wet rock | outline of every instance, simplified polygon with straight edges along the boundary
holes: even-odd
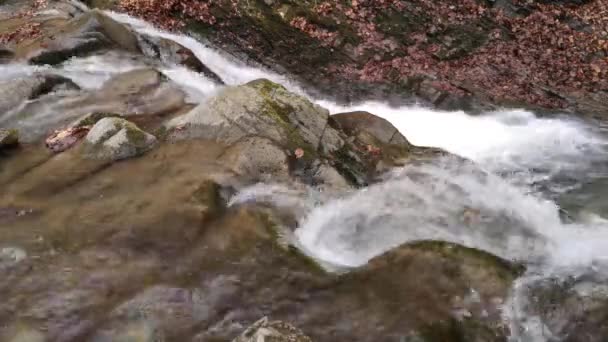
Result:
[[[135,53],[140,52],[136,36],[129,29],[97,10],[92,10],[69,21],[53,30],[47,31],[41,36],[31,40],[26,40],[18,45],[15,50],[19,58],[27,58],[32,64],[46,64],[55,65],[75,56],[86,56],[92,53],[116,48]]]
[[[264,317],[245,330],[242,335],[233,340],[233,342],[312,342],[312,340],[301,331],[293,326],[287,323],[279,321],[274,321],[270,322],[267,317]]]
[[[0,48],[0,64],[5,64],[10,62],[14,57],[14,52],[8,49],[4,48]]]
[[[328,184],[335,182],[336,188],[342,187],[340,178],[345,178],[349,184],[365,185],[375,166],[366,164],[362,155],[353,144],[346,144],[347,134],[331,123],[328,111],[312,103],[300,96],[289,92],[283,87],[266,80],[257,80],[241,86],[229,87],[219,94],[186,114],[175,118],[166,124],[168,139],[176,141],[187,139],[212,139],[228,145],[239,144],[226,152],[227,164],[240,164],[235,171],[244,172],[257,177],[262,173],[276,175],[276,180],[284,180],[286,165],[291,176],[309,185]],[[236,152],[251,149],[251,155],[260,156],[252,159],[245,153]],[[331,169],[337,170],[343,177],[330,175]],[[261,144],[253,144],[253,140],[265,141]],[[264,165],[252,162],[252,160],[263,161]],[[319,170],[320,165],[325,165],[324,170]],[[259,166],[259,171],[252,170]],[[322,180],[325,175],[328,179]]]
[[[13,147],[19,144],[19,135],[17,130],[0,128],[0,150]]]
[[[418,331],[423,341],[505,341],[505,332],[502,328],[501,306],[497,303],[496,298],[507,298],[512,281],[522,272],[519,268],[506,261],[484,252],[449,243],[429,241],[403,245],[373,259],[368,264],[353,272],[342,276],[339,284],[320,297],[314,298],[316,302],[335,296],[332,302],[347,305],[352,311],[337,320],[346,324],[334,323],[324,331],[319,328],[293,321],[301,327],[315,340],[325,340],[324,335],[332,333],[337,340],[388,341],[398,336],[408,336],[413,331]],[[314,304],[307,307],[306,318],[322,312]],[[338,312],[329,308],[322,314],[326,319]],[[473,290],[476,294],[476,300],[460,300],[468,297]],[[364,302],[369,304],[365,310],[359,308]],[[464,318],[459,312],[469,312]]]
[[[523,338],[540,333],[562,341],[575,342],[602,342],[608,332],[608,286],[607,279],[600,270],[606,266],[601,266],[596,270],[588,270],[584,273],[576,276],[552,277],[532,279],[524,277],[515,293],[516,299],[522,312],[516,312],[514,318],[519,325],[515,335]]]
[[[156,115],[165,114],[181,109],[185,104],[185,93],[175,84],[166,79],[164,75],[157,70],[148,68],[129,71],[116,76],[105,82],[99,91],[89,94],[79,105],[88,106],[89,112],[114,113],[120,113],[125,116],[134,115]],[[91,106],[96,110],[90,110]]]
[[[335,167],[339,168],[342,174],[351,178],[352,183],[364,185],[374,180],[386,172],[397,166],[402,166],[408,163],[430,160],[440,156],[448,155],[447,152],[432,148],[414,146],[387,120],[366,112],[353,112],[336,114],[332,116],[332,124],[351,138],[348,145],[334,153],[335,159]]]
[[[301,148],[311,155],[315,155],[318,148],[323,152],[330,152],[342,147],[343,141],[338,132],[328,126],[329,112],[298,95],[288,92],[284,87],[266,80],[257,80],[240,86],[226,88],[221,93],[202,104],[187,114],[172,120],[166,125],[173,140],[198,138],[211,139],[230,144],[250,135],[264,137],[272,140],[281,146],[290,150]]]
[[[147,35],[139,35],[140,43],[143,53],[147,56],[160,60],[166,65],[182,65],[196,72],[201,73],[213,81],[219,84],[224,84],[221,78],[207,67],[191,50],[171,40]]]
[[[160,72],[154,69],[145,68],[133,70],[113,77],[106,82],[98,90],[48,94],[28,103],[21,109],[10,115],[0,116],[0,123],[13,126],[19,128],[23,142],[36,142],[55,130],[61,131],[79,126],[85,126],[94,124],[101,114],[128,116],[138,116],[143,115],[152,116],[168,114],[181,109],[185,104],[185,93],[175,84],[166,79]]]
[[[16,107],[26,100],[32,100],[60,89],[80,89],[77,85],[70,80],[61,76],[48,74],[39,74],[31,76],[20,78],[8,81],[0,82],[0,122],[1,124],[8,111]]]
[[[221,214],[225,208],[225,203],[221,193],[222,187],[213,180],[209,179],[202,182],[193,194],[193,197],[197,212],[200,214],[201,222],[205,223]]]
[[[285,180],[289,179],[289,173],[287,161],[287,156],[284,150],[267,138],[255,137],[249,137],[237,142],[229,147],[223,155],[220,161],[239,174],[252,179],[256,179],[259,181],[272,181]]]
[[[320,164],[316,169],[313,176],[315,184],[324,192],[329,192],[327,193],[336,192],[342,192],[352,190],[351,184],[346,180],[344,176],[339,173],[335,168],[328,164]]]
[[[67,128],[56,131],[45,140],[45,144],[47,148],[56,153],[65,151],[71,148],[87,135],[90,129],[100,120],[106,117],[120,117],[121,115],[114,113],[93,112],[78,119],[72,123]]]
[[[375,115],[365,112],[353,112],[351,113],[343,113],[332,115],[332,119],[336,121],[342,130],[350,136],[358,136],[363,132],[370,134],[379,141],[386,144],[393,144],[402,145],[406,147],[410,146],[410,145],[406,138],[388,121]]]
[[[129,158],[140,155],[153,148],[157,141],[154,136],[141,130],[135,125],[123,119],[110,117],[99,120],[90,130],[85,138],[83,148],[84,154],[87,158],[107,160],[117,160]]]

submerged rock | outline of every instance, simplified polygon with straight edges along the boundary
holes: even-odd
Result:
[[[260,137],[248,137],[230,146],[224,153],[220,161],[229,167],[240,175],[261,181],[284,181],[289,180],[289,169],[287,161],[287,155],[284,149],[274,144],[272,140]]]
[[[75,91],[67,93],[50,93],[29,102],[14,113],[4,115],[0,114],[0,123],[19,128],[23,142],[37,142],[54,130],[62,131],[79,126],[93,125],[101,114],[129,116],[142,115],[152,116],[169,114],[179,110],[185,106],[185,93],[175,84],[167,79],[157,70],[149,68],[132,70],[115,76],[104,83],[99,89]]]
[[[510,319],[514,320],[516,329],[514,335],[521,339],[540,335],[547,336],[556,340],[572,342],[603,342],[608,333],[608,280],[605,275],[605,264],[596,269],[589,269],[585,272],[575,276],[532,277],[519,280],[515,292],[512,305],[522,311],[512,312]]]
[[[141,130],[134,124],[126,120],[118,118],[109,117],[100,120],[92,127],[85,138],[83,147],[85,156],[94,159],[120,160],[140,155],[151,149],[157,142],[156,138],[152,135]]]
[[[293,326],[287,323],[279,321],[269,321],[267,317],[264,317],[245,330],[242,335],[233,340],[233,342],[312,342],[312,340],[301,331]]]
[[[16,107],[27,100],[33,100],[42,96],[53,92],[59,89],[65,89],[76,90],[80,88],[70,80],[61,76],[49,74],[35,74],[31,76],[18,78],[13,80],[0,82],[0,123],[8,119],[6,117],[8,111]]]

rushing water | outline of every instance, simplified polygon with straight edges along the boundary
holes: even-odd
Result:
[[[315,197],[313,188],[303,192],[275,185],[258,185],[234,197],[233,202],[255,199],[273,201],[300,207],[301,217],[295,236],[302,250],[326,264],[347,267],[364,265],[369,259],[403,243],[416,240],[439,239],[481,249],[529,265],[529,271],[515,284],[510,302],[505,308],[505,317],[510,323],[514,341],[546,341],[559,335],[559,331],[549,331],[540,318],[529,313],[527,289],[541,280],[592,273],[603,274],[608,261],[608,222],[603,217],[608,217],[608,206],[598,205],[608,190],[608,135],[597,124],[563,116],[540,118],[523,110],[507,110],[473,117],[462,112],[442,112],[419,107],[396,108],[377,102],[341,106],[326,100],[313,100],[335,113],[362,109],[390,120],[413,144],[442,148],[476,162],[477,168],[448,158],[426,165],[405,167],[388,175],[385,181],[337,198]],[[269,78],[306,97],[305,91],[287,77],[241,63],[201,43],[192,37],[163,32],[142,21],[123,14],[108,12],[114,19],[129,25],[139,33],[173,40],[188,48],[228,85],[239,84],[259,78]],[[72,79],[81,87],[93,89],[113,75],[143,66],[146,62],[112,54],[70,60],[53,71]],[[161,71],[186,90],[193,102],[202,101],[221,88],[203,76],[179,66],[162,66]],[[0,81],[52,68],[20,65],[0,66]],[[565,223],[560,216],[559,206],[572,210],[573,222]],[[468,210],[475,210],[478,216],[473,227],[462,215]]]

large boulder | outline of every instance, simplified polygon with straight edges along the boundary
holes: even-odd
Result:
[[[167,125],[171,138],[177,140],[197,138],[214,140],[229,144],[251,135],[268,138],[280,145],[291,150],[301,148],[310,153],[315,154],[318,148],[323,152],[331,152],[340,148],[344,142],[337,131],[328,126],[329,112],[303,97],[287,91],[283,86],[261,79],[240,86],[228,87],[215,96],[186,114],[170,121]]]
[[[165,126],[168,139],[175,141],[194,139],[207,139],[230,145],[238,143],[239,147],[230,149],[228,155],[242,154],[237,159],[242,161],[249,158],[243,149],[250,151],[249,155],[258,154],[255,146],[242,141],[254,137],[265,140],[264,145],[273,145],[272,152],[258,160],[272,161],[274,171],[284,170],[285,158],[289,168],[289,174],[307,184],[316,185],[328,184],[332,188],[344,188],[346,184],[358,186],[366,185],[391,168],[413,160],[418,160],[445,154],[439,150],[413,146],[388,121],[368,113],[346,113],[330,117],[328,111],[277,84],[262,79],[238,86],[228,87],[188,113],[170,120]],[[282,181],[284,173],[278,172],[277,179]],[[259,152],[265,149],[261,146],[256,148]]]
[[[156,143],[156,138],[152,135],[141,130],[135,125],[123,119],[112,117],[108,117],[97,122],[88,133],[85,138],[83,147],[85,156],[92,159],[113,160],[119,160],[137,156],[142,154],[151,149]]]

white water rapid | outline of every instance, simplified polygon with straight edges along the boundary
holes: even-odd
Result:
[[[333,113],[362,110],[384,117],[391,122],[414,144],[441,148],[475,161],[478,169],[447,158],[428,165],[407,167],[395,171],[383,182],[336,198],[311,201],[307,193],[301,201],[302,216],[295,234],[298,243],[305,252],[322,262],[345,267],[356,267],[365,264],[369,259],[406,242],[432,239],[449,241],[484,250],[528,265],[528,272],[516,283],[510,303],[505,306],[505,317],[511,325],[512,341],[533,342],[547,341],[559,335],[559,331],[548,331],[540,318],[528,313],[526,288],[540,280],[604,272],[608,259],[608,208],[598,204],[608,193],[608,134],[596,124],[565,116],[541,118],[522,110],[507,110],[473,117],[462,112],[442,112],[419,107],[394,108],[379,102],[367,102],[345,107],[326,100],[313,100]],[[281,84],[293,91],[306,96],[305,92],[287,77],[236,61],[189,36],[163,32],[142,21],[123,14],[108,12],[114,19],[130,26],[140,33],[172,40],[188,48],[229,86],[265,77]],[[54,70],[85,88],[95,88],[112,75],[142,66],[143,62],[126,59],[118,54],[84,58],[75,58]],[[200,102],[221,88],[203,76],[178,66],[164,66],[161,71],[188,91],[191,101]],[[240,195],[234,201],[256,199],[288,202],[297,200],[299,194],[274,185],[257,185]],[[0,65],[0,80],[28,74],[47,67]],[[564,222],[558,210],[562,203],[573,203],[572,221]],[[463,218],[463,212],[474,209],[480,217],[473,227]]]

